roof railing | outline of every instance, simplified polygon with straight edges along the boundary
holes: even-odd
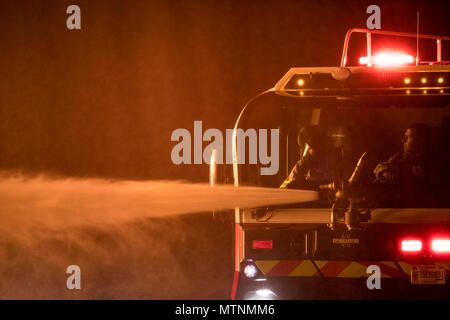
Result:
[[[365,33],[367,40],[367,56],[369,60],[372,55],[372,34],[389,36],[402,37],[416,38],[425,39],[431,39],[436,40],[436,61],[427,61],[427,64],[435,64],[448,63],[448,61],[442,61],[442,41],[450,41],[450,37],[446,36],[429,35],[413,33],[398,32],[392,31],[374,30],[359,28],[353,28],[348,30],[345,37],[340,67],[345,67],[347,62],[347,57],[348,49],[350,38],[353,33]],[[416,56],[416,64],[419,64],[419,60]]]

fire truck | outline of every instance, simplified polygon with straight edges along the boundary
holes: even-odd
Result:
[[[278,174],[269,176],[259,175],[261,164],[241,164],[237,162],[237,149],[234,145],[232,177],[235,186],[257,186],[279,188],[297,162],[303,158],[310,147],[299,132],[305,127],[318,127],[331,142],[334,152],[322,153],[317,161],[328,161],[338,173],[331,178],[317,179],[307,175],[295,189],[317,190],[317,200],[292,204],[254,208],[236,208],[234,214],[235,237],[234,241],[235,269],[231,299],[400,299],[407,298],[450,299],[450,208],[449,204],[450,62],[442,60],[443,46],[450,38],[441,36],[355,28],[346,33],[340,66],[292,68],[271,88],[250,101],[241,112],[233,128],[279,128],[280,166]],[[423,123],[430,129],[426,147],[430,170],[424,173],[430,182],[412,196],[399,186],[374,176],[374,168],[402,148],[401,137],[406,128],[413,123]],[[363,54],[349,51],[350,39],[358,38],[364,45]],[[419,56],[432,46],[432,58],[425,61]],[[387,43],[385,39],[389,39],[390,48],[382,47]],[[411,43],[416,52],[411,53]]]

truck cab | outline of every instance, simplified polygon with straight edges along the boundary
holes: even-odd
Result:
[[[304,202],[299,191],[299,202],[285,205],[235,209],[235,272],[232,293],[232,299],[400,299],[409,298],[450,299],[450,174],[450,64],[442,59],[442,42],[450,39],[446,37],[351,28],[345,38],[340,66],[292,68],[271,88],[245,106],[235,125],[235,129],[262,128],[279,129],[279,169],[276,175],[260,175],[261,164],[233,164],[232,180],[235,186],[252,186],[317,191],[317,200]],[[419,170],[423,180],[414,181],[388,181],[375,173],[377,166],[403,150],[405,131],[417,123],[427,128],[425,157],[428,163]],[[400,50],[375,50],[374,42],[379,37],[419,38],[434,42],[436,47],[436,59],[421,62],[419,51],[415,57]],[[354,33],[366,37],[366,56],[357,59],[354,66],[349,66],[349,42]],[[303,168],[301,173],[292,174],[292,170],[314,151],[314,168]],[[327,142],[321,153],[311,146],[314,134]],[[305,134],[311,128],[317,133]],[[235,160],[238,150],[233,148]]]

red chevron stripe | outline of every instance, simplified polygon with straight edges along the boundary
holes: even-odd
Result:
[[[351,261],[328,261],[320,270],[324,277],[335,277],[338,275],[347,267],[353,262]]]
[[[303,260],[281,260],[280,262],[273,267],[267,275],[270,276],[288,276],[299,264],[303,262]]]

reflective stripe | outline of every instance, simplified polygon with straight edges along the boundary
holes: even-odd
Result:
[[[263,274],[266,275],[270,272],[275,265],[281,261],[279,260],[263,260],[259,261],[255,261],[255,263],[256,265]]]
[[[254,262],[256,265],[263,274],[267,276],[288,276],[307,277],[318,276],[317,269],[314,265],[310,260],[259,260]]]
[[[305,260],[297,266],[289,275],[290,276],[305,276],[310,277],[315,276],[319,276],[317,273],[317,269],[314,265],[310,260]]]
[[[321,261],[299,260],[258,260],[254,263],[265,276],[283,276],[306,277],[319,277],[321,276],[329,278],[359,278],[368,277],[372,274],[367,273],[367,267],[374,264],[380,268],[382,278],[399,278],[403,277],[403,273],[399,269],[394,261]]]

